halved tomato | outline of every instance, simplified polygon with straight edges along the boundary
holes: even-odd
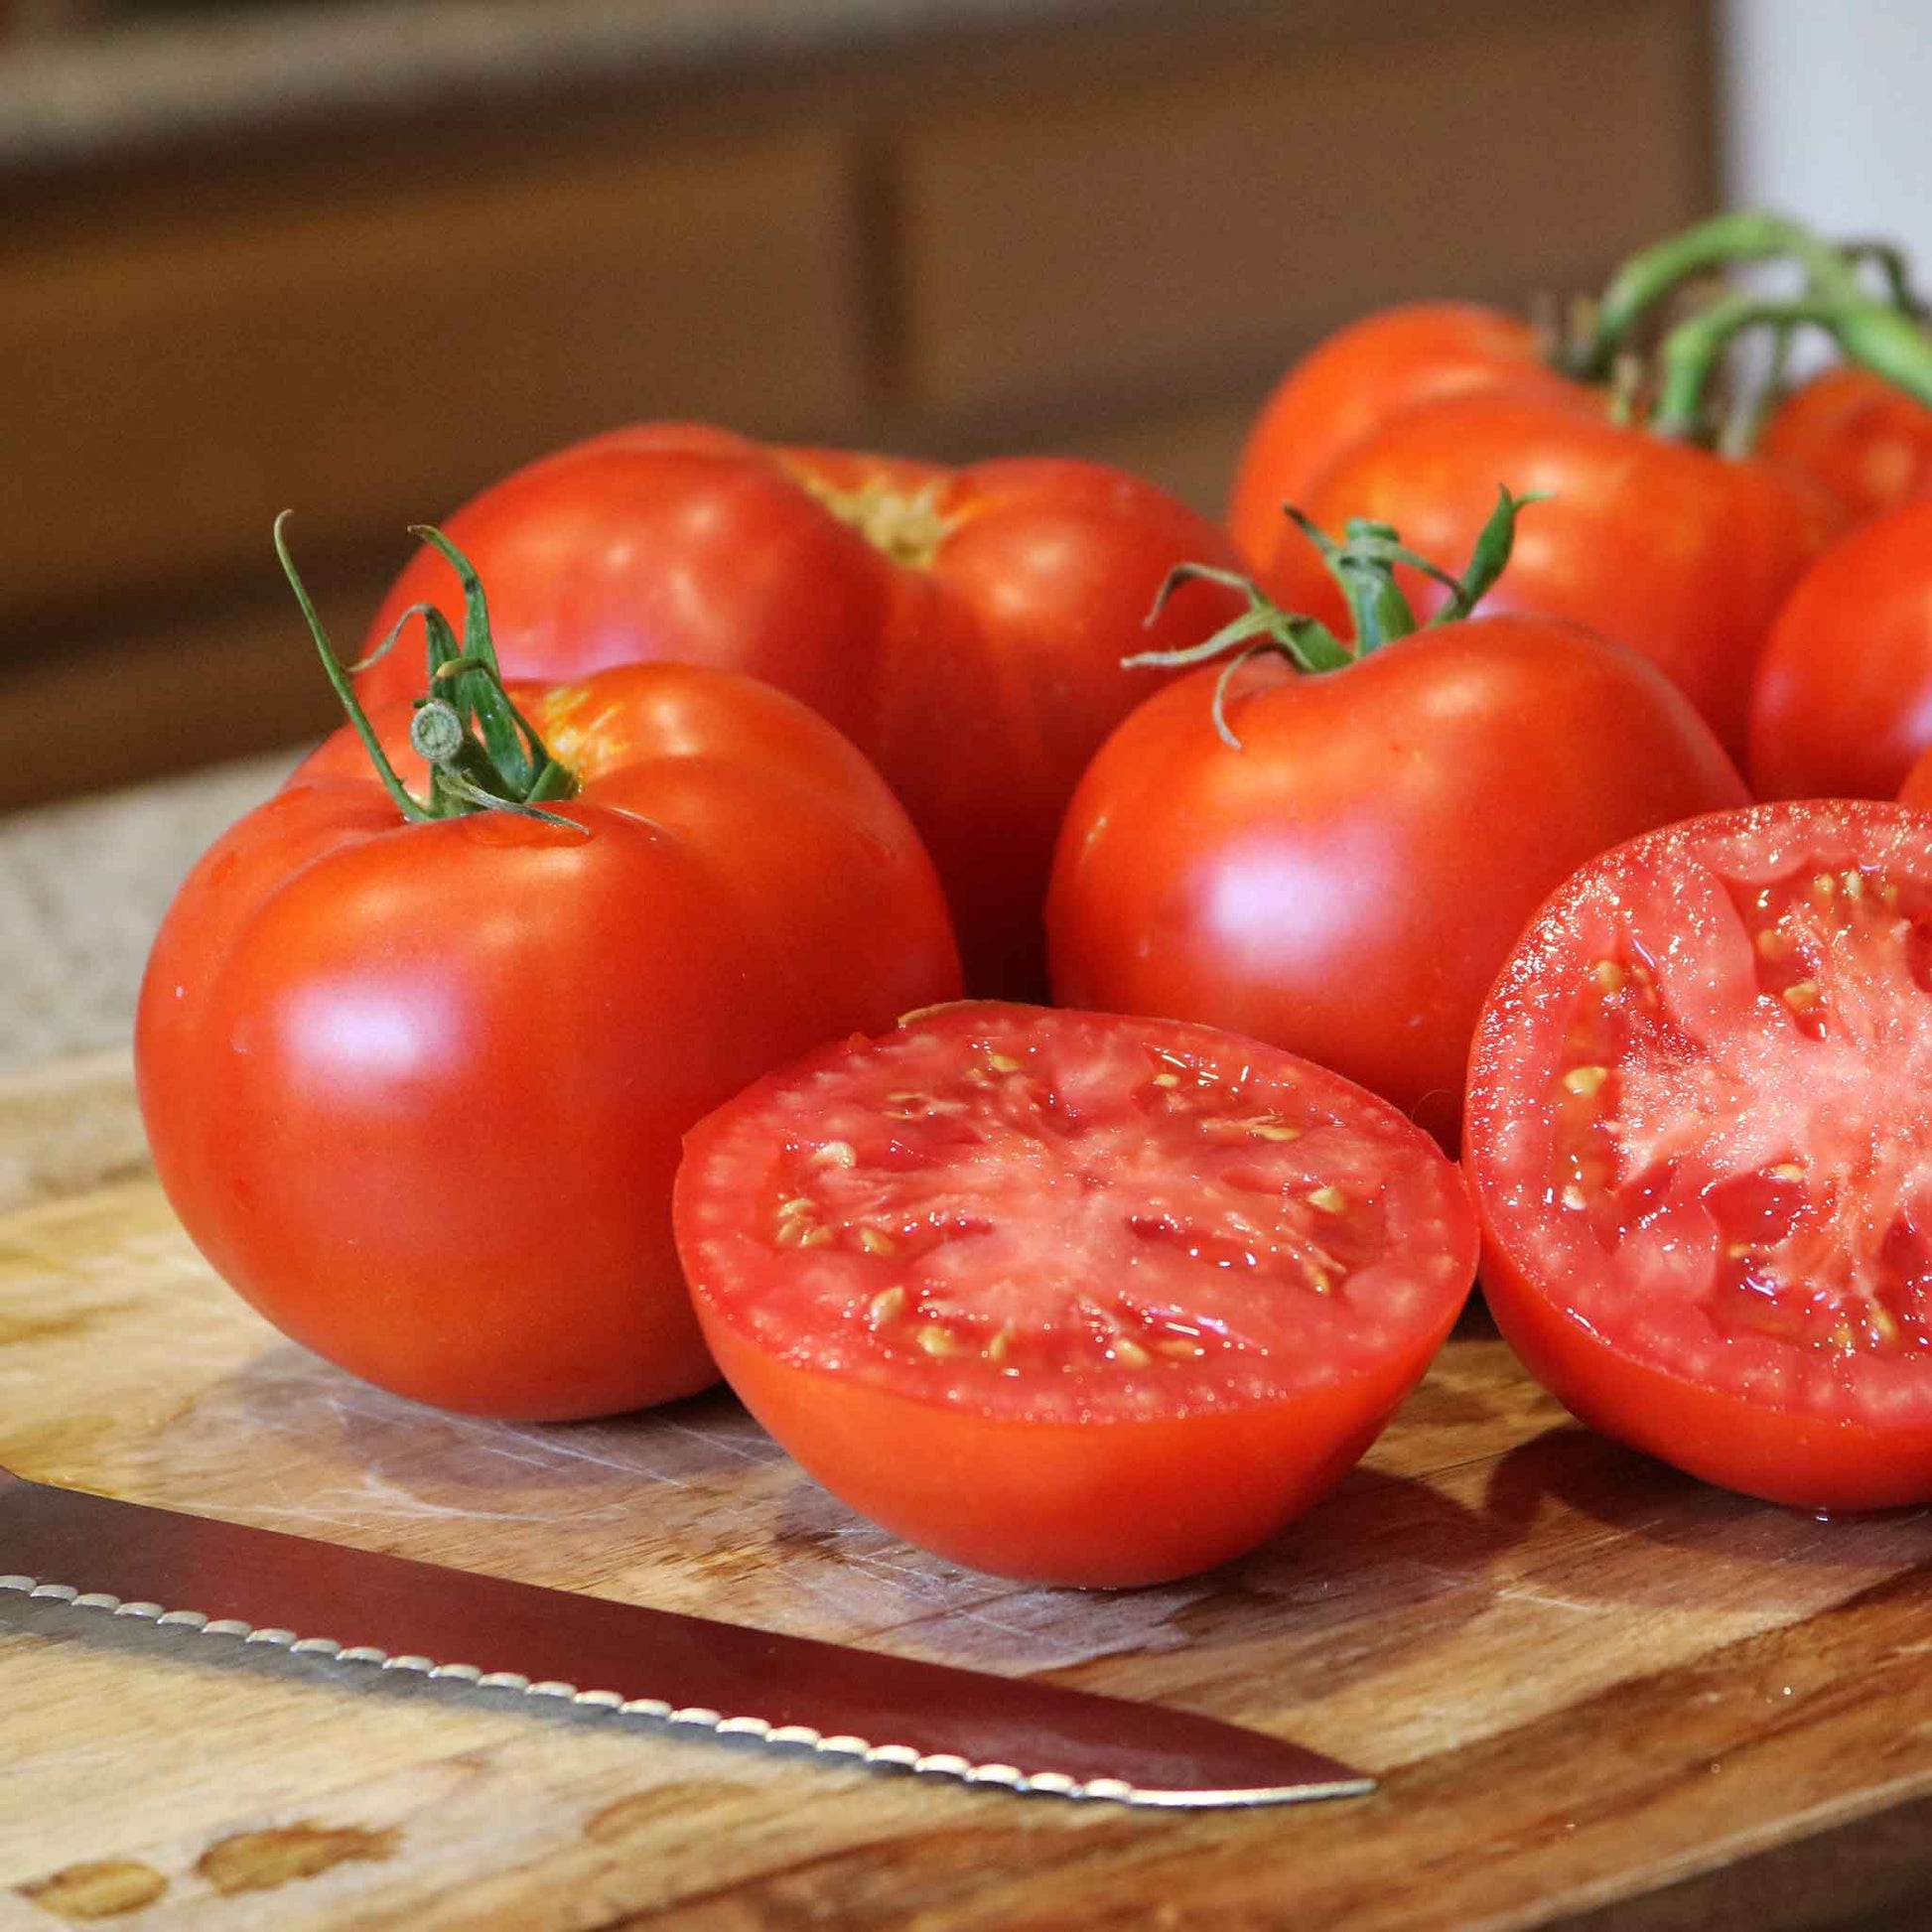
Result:
[[[1504,967],[1476,1031],[1464,1141],[1485,1234],[1484,1289],[1498,1323],[1529,1368],[1586,1423],[1711,1481],[1776,1501],[1818,1508],[1871,1508],[1932,1500],[1932,818],[1891,802],[1801,801],[1717,813],[1641,836],[1583,868],[1547,902]]]
[[[1290,1054],[1207,1027],[990,1003],[963,1003],[918,1014],[880,1039],[852,1038],[761,1081],[691,1130],[675,1192],[676,1237],[703,1327],[726,1377],[759,1420],[834,1495],[908,1540],[974,1568],[1032,1581],[1110,1587],[1168,1581],[1242,1554],[1323,1494],[1356,1461],[1422,1375],[1462,1306],[1474,1272],[1475,1223],[1460,1177],[1422,1131],[1366,1090]]]

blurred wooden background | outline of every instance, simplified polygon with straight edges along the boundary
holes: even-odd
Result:
[[[358,105],[257,134],[204,132],[123,152],[0,158],[0,407],[5,450],[0,580],[0,805],[22,804],[292,741],[329,726],[333,708],[269,550],[270,517],[293,504],[297,550],[345,650],[408,550],[405,524],[440,514],[510,468],[578,435],[653,415],[711,418],[759,433],[956,457],[1047,448],[1123,462],[1217,512],[1245,420],[1290,355],[1370,305],[1435,292],[1504,300],[1594,281],[1626,247],[1705,211],[1715,197],[1708,0],[1602,0],[1584,8],[1469,0],[1203,0],[1165,10],[1096,1],[1071,18],[916,29],[834,55],[735,61],[553,92],[533,83],[425,104]]]

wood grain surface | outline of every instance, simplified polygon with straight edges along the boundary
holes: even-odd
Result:
[[[1572,1426],[1479,1324],[1465,1324],[1399,1421],[1333,1498],[1249,1561],[1188,1585],[1111,1595],[1025,1589],[943,1566],[856,1520],[804,1478],[725,1396],[599,1426],[515,1429],[438,1416],[366,1390],[279,1338],[220,1287],[191,1249],[142,1164],[125,1066],[102,1058],[0,1079],[0,1459],[24,1474],[522,1579],[1183,1706],[1289,1733],[1378,1772],[1374,1798],[1288,1811],[1168,1817],[847,1770],[450,1685],[407,1681],[0,1597],[0,1932],[69,1923],[207,1928],[1007,1927],[1671,1927],[1915,1926],[1932,1922],[1932,1513],[1823,1522],[1706,1489]]]

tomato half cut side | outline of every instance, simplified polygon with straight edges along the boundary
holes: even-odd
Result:
[[[1639,837],[1581,870],[1546,904],[1505,965],[1477,1026],[1464,1142],[1485,1235],[1484,1289],[1500,1326],[1528,1367],[1586,1423],[1708,1480],[1770,1500],[1821,1509],[1863,1509],[1932,1501],[1932,818],[1876,801],[1797,801],[1713,814]]]
[[[1475,1220],[1458,1173],[1415,1124],[1361,1087],[1286,1052],[1202,1026],[990,1003],[962,1003],[914,1016],[889,1035],[831,1046],[752,1087],[689,1133],[674,1203],[679,1248],[705,1332],[726,1377],[759,1420],[829,1491],[899,1536],[969,1567],[1035,1582],[1120,1587],[1173,1579],[1243,1554],[1315,1500],[1352,1466],[1423,1374],[1466,1297],[1474,1272]]]

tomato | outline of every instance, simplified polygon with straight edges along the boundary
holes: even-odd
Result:
[[[1331,335],[1284,376],[1263,406],[1244,447],[1228,510],[1228,528],[1237,546],[1256,570],[1266,569],[1284,540],[1284,501],[1305,508],[1317,479],[1349,445],[1416,402],[1504,384],[1561,387],[1563,379],[1542,360],[1535,333],[1527,323],[1500,310],[1468,303],[1439,302],[1397,307],[1371,315]]]
[[[1424,556],[1450,560],[1468,553],[1499,487],[1549,495],[1527,521],[1510,570],[1482,608],[1570,620],[1639,652],[1660,667],[1691,699],[1734,757],[1741,757],[1751,673],[1783,598],[1840,527],[1836,508],[1809,481],[1761,461],[1724,459],[1691,444],[1611,422],[1598,399],[1579,387],[1566,394],[1495,390],[1425,403],[1394,419],[1347,451],[1314,487],[1305,507],[1324,527],[1362,516],[1395,524]],[[1283,549],[1306,548],[1291,528]],[[1426,602],[1439,600],[1433,588],[1418,587]]]
[[[481,494],[446,525],[490,586],[497,645],[506,674],[554,681],[624,660],[679,658],[755,674],[801,698],[848,735],[877,764],[913,817],[948,890],[972,987],[993,993],[1040,990],[1039,914],[1054,835],[1081,768],[1143,692],[1119,661],[1143,642],[1142,621],[1170,566],[1187,559],[1235,561],[1210,523],[1141,480],[1095,464],[1040,460],[994,461],[962,470],[824,451],[765,448],[717,428],[655,424],[600,437],[544,459]],[[373,646],[411,604],[454,592],[445,560],[426,550],[402,573],[369,633]],[[1221,590],[1202,583],[1168,608],[1158,631],[1168,647],[1205,637],[1232,610]],[[364,696],[401,696],[407,671],[385,659],[362,676]]]
[[[674,1259],[669,1193],[684,1129],[757,1075],[826,1039],[958,990],[958,964],[937,880],[901,810],[857,751],[795,700],[732,673],[662,664],[606,670],[569,687],[517,693],[540,737],[576,772],[577,792],[531,814],[502,808],[417,822],[403,814],[346,729],[213,846],[183,886],[158,936],[141,993],[135,1046],[141,1105],[158,1173],[182,1223],[219,1275],[286,1333],[369,1382],[442,1408],[528,1420],[600,1415],[687,1394],[716,1379]],[[408,708],[390,707],[378,724],[405,777],[426,768],[406,756]]]
[[[1793,392],[1773,414],[1761,446],[1764,454],[1804,471],[1831,492],[1855,521],[1864,522],[1932,489],[1932,409],[1872,371],[1850,365],[1831,368]]]
[[[1046,912],[1054,993],[1063,1004],[1206,1021],[1316,1058],[1376,1091],[1452,1143],[1469,1040],[1482,999],[1510,944],[1543,897],[1583,861],[1642,828],[1746,799],[1741,779],[1688,703],[1648,663],[1566,622],[1501,616],[1448,623],[1395,639],[1323,673],[1297,672],[1276,656],[1243,663],[1228,682],[1225,718],[1237,745],[1216,732],[1211,670],[1159,692],[1118,730],[1091,766],[1068,811]],[[1547,506],[1525,511],[1525,537]]]
[[[1904,506],[1861,528],[1829,549],[1799,582],[1779,613],[1754,680],[1749,721],[1749,773],[1760,796],[1890,796],[1932,741],[1932,498]]]
[[[1932,819],[1892,803],[1809,800],[1721,813],[1642,836],[1586,867],[1555,894],[1510,956],[1482,1015],[1471,1061],[1466,1152],[1485,1231],[1484,1293],[1503,1331],[1529,1368],[1586,1423],[1708,1480],[1774,1501],[1815,1508],[1867,1508],[1932,1501]]]
[[[1474,1275],[1474,1222],[1456,1171],[1395,1111],[1325,1069],[1208,1028],[975,1002],[913,1017],[892,1035],[830,1046],[759,1083],[692,1130],[675,1189],[678,1242],[705,1331],[728,1380],[757,1418],[828,1490],[897,1534],[973,1569],[1044,1583],[1124,1587],[1185,1576],[1246,1552],[1324,1493],[1350,1468],[1418,1381],[1454,1320]]]

